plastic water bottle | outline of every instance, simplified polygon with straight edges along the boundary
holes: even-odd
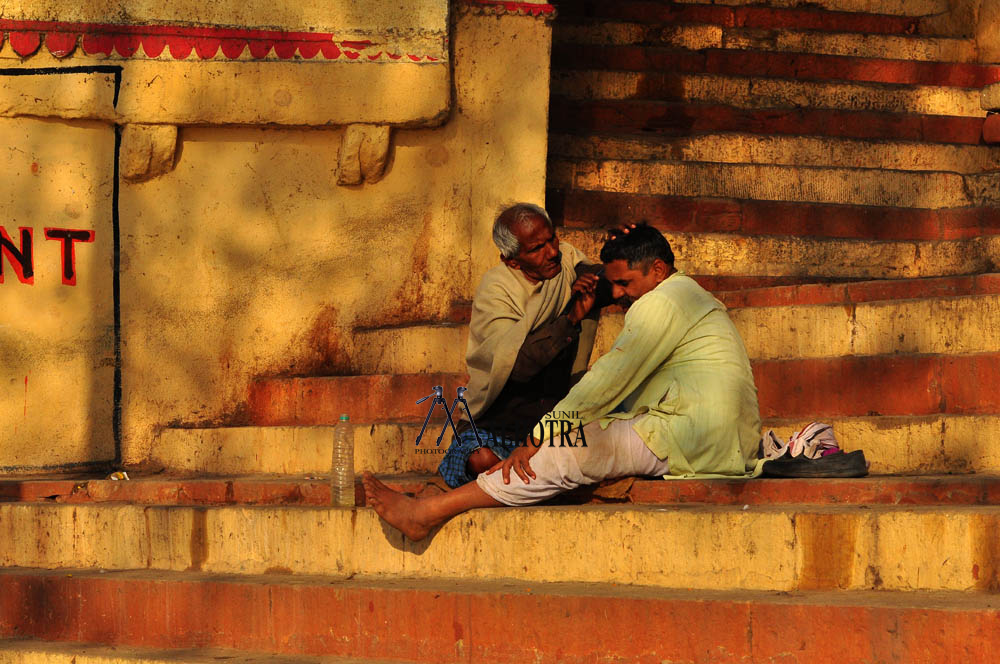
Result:
[[[354,458],[353,447],[353,431],[347,414],[342,414],[335,428],[332,453],[331,479],[330,483],[332,504],[336,506],[355,506]]]

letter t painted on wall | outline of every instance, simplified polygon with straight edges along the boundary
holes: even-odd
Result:
[[[76,285],[75,252],[75,242],[93,242],[95,238],[95,232],[91,230],[81,230],[50,228],[45,228],[44,233],[47,240],[59,240],[62,245],[62,284],[67,285]]]

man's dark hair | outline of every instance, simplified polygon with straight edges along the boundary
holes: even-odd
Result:
[[[606,241],[600,253],[601,262],[606,264],[616,260],[625,260],[630,269],[636,269],[637,265],[645,273],[655,259],[660,259],[672,268],[674,261],[674,255],[666,238],[656,229],[642,222],[626,234],[620,231],[614,231],[610,239]]]

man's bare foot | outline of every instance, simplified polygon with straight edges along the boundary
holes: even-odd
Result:
[[[433,524],[427,523],[420,519],[419,499],[412,498],[396,491],[387,486],[367,471],[363,476],[363,485],[365,490],[367,504],[374,508],[377,514],[388,523],[399,530],[410,540],[418,541],[427,537]]]

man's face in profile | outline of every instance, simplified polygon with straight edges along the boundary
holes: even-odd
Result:
[[[502,259],[505,264],[521,271],[528,280],[535,283],[553,278],[560,273],[562,256],[559,250],[559,240],[553,229],[540,217],[532,217],[511,229],[520,244],[520,251],[514,258]]]
[[[663,261],[656,259],[644,268],[640,263],[631,268],[626,260],[616,260],[605,264],[605,278],[612,284],[612,295],[616,302],[626,310],[638,299],[661,283],[668,274],[669,267]]]

